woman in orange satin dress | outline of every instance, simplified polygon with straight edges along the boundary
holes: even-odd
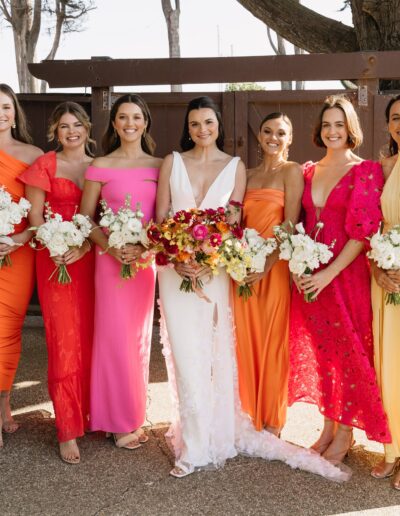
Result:
[[[277,260],[280,252],[276,251],[267,259],[264,272],[252,274],[247,281],[252,287],[253,295],[246,301],[235,293],[233,305],[235,318],[240,396],[243,410],[249,414],[257,430],[266,429],[278,436],[286,420],[289,357],[288,352],[288,330],[290,299],[289,274],[287,262]],[[292,140],[292,126],[288,117],[280,112],[267,115],[261,123],[258,139],[263,155],[263,160],[256,168],[248,170],[248,179],[243,211],[243,226],[256,229],[264,239],[273,236],[273,227],[289,221],[295,224],[299,216],[304,183],[302,169],[298,163],[287,161],[288,148]]]
[[[27,229],[27,221],[23,220],[19,225],[15,227],[15,231],[11,237],[16,245],[9,245],[0,243],[0,258],[12,253],[12,266],[4,266],[0,268],[0,449],[3,445],[2,432],[13,433],[19,428],[11,416],[10,401],[10,393],[16,372],[21,352],[21,329],[34,284],[34,254],[28,243],[32,234]],[[7,84],[0,84],[0,182],[12,196],[13,200],[17,202],[24,194],[24,186],[17,179],[20,173],[24,170],[43,152],[39,149],[30,144],[31,140],[26,128],[25,116],[12,89]]]

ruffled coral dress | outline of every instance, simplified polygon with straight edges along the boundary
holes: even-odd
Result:
[[[56,267],[46,248],[37,252],[37,263],[36,267],[38,291],[46,333],[46,341],[48,353],[48,383],[49,393],[54,406],[58,441],[63,442],[80,437],[89,426],[89,406],[91,354],[93,335],[94,291],[94,257],[93,252],[86,253],[81,259],[67,267],[72,280],[70,284],[58,284],[55,274],[52,280],[48,280]],[[27,184],[41,189],[46,192],[46,200],[54,213],[60,213],[65,221],[70,219],[79,208],[82,192],[74,182],[66,178],[56,177],[57,160],[55,152],[50,152],[40,157],[24,172],[20,175],[20,180]]]
[[[264,278],[253,286],[253,295],[247,301],[235,294],[233,298],[234,304],[240,398],[243,410],[250,415],[257,430],[261,430],[265,425],[280,429],[285,425],[287,402],[287,388],[289,364],[289,353],[288,349],[290,296],[288,262],[278,261]],[[282,223],[284,218],[284,191],[269,188],[248,190],[244,199],[243,218],[243,226],[256,229],[265,238],[273,237],[273,227]]]
[[[315,302],[305,303],[302,295],[293,287],[290,326],[290,358],[289,403],[303,401],[316,404],[323,415],[340,423],[365,430],[368,438],[385,443],[390,442],[391,438],[374,369],[369,267],[365,252],[361,252],[320,294]],[[349,239],[362,241],[377,230],[381,217],[379,200],[383,184],[383,173],[380,164],[370,161],[364,161],[352,167],[331,192],[324,207],[320,209],[319,220],[325,224],[318,236],[318,240],[327,244],[337,240],[333,249],[335,259]],[[311,232],[318,220],[318,212],[313,202],[311,186],[316,164],[308,163],[305,167],[305,185],[303,200],[305,230]]]
[[[28,304],[32,294],[34,282],[34,251],[30,248],[29,244],[25,244],[12,253],[10,257],[12,262],[12,266],[3,266],[0,270],[0,391],[9,391],[12,386],[16,372],[21,352],[21,330]],[[24,196],[24,185],[17,180],[20,173],[27,168],[28,164],[24,163],[0,150],[0,185],[4,185],[7,191],[12,195],[13,201],[18,202],[20,198]],[[15,226],[15,233],[21,233],[27,226],[27,221],[23,220],[19,225]]]

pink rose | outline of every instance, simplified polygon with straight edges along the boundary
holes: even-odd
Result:
[[[197,224],[193,226],[192,230],[192,234],[195,239],[196,240],[201,241],[205,239],[207,237],[208,233],[208,228],[205,226],[201,224]]]

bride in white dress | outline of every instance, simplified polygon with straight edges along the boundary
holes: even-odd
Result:
[[[236,360],[229,297],[230,282],[224,271],[211,279],[208,268],[180,264],[173,269],[167,268],[159,272],[159,285],[161,308],[161,331],[169,378],[175,403],[176,415],[168,434],[171,439],[176,459],[170,474],[180,478],[200,469],[211,466],[222,466],[226,460],[242,453],[271,460],[281,460],[293,467],[307,470],[337,481],[349,479],[349,473],[341,471],[314,452],[290,444],[265,431],[256,432],[249,418],[241,410],[237,387]],[[230,200],[242,202],[246,186],[246,172],[243,162],[223,152],[223,133],[221,117],[213,101],[208,97],[199,97],[190,102],[186,114],[181,146],[184,151],[181,155],[176,152],[166,157],[160,171],[157,198],[157,223],[178,210],[216,208],[227,205]],[[203,279],[205,300],[194,293],[180,292],[179,287],[183,276]]]

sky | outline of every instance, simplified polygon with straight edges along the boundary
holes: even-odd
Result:
[[[89,59],[93,56],[108,56],[114,58],[157,58],[168,57],[168,43],[166,25],[160,0],[96,0],[97,9],[89,13],[82,32],[64,35],[55,59]],[[264,55],[272,55],[273,51],[269,45],[265,25],[245,9],[235,0],[181,0],[180,35],[182,57],[202,57]],[[0,81],[8,84],[18,91],[18,83],[16,71],[12,32],[3,22],[0,26],[0,54],[1,58]],[[339,12],[344,0],[302,0],[304,5],[324,15],[337,19],[348,25],[352,24],[350,10]],[[43,29],[37,53],[37,61],[44,59],[50,49],[50,40]],[[224,87],[220,85],[185,85],[183,91],[217,91]],[[166,91],[168,87],[141,87],[136,91]],[[326,82],[324,87],[337,87],[337,82]],[[279,88],[279,82],[267,86],[271,88]],[[320,87],[320,85],[308,83],[307,87]],[[50,89],[49,92],[61,90]],[[82,91],[76,89],[66,91]],[[126,86],[120,89],[127,90]]]

